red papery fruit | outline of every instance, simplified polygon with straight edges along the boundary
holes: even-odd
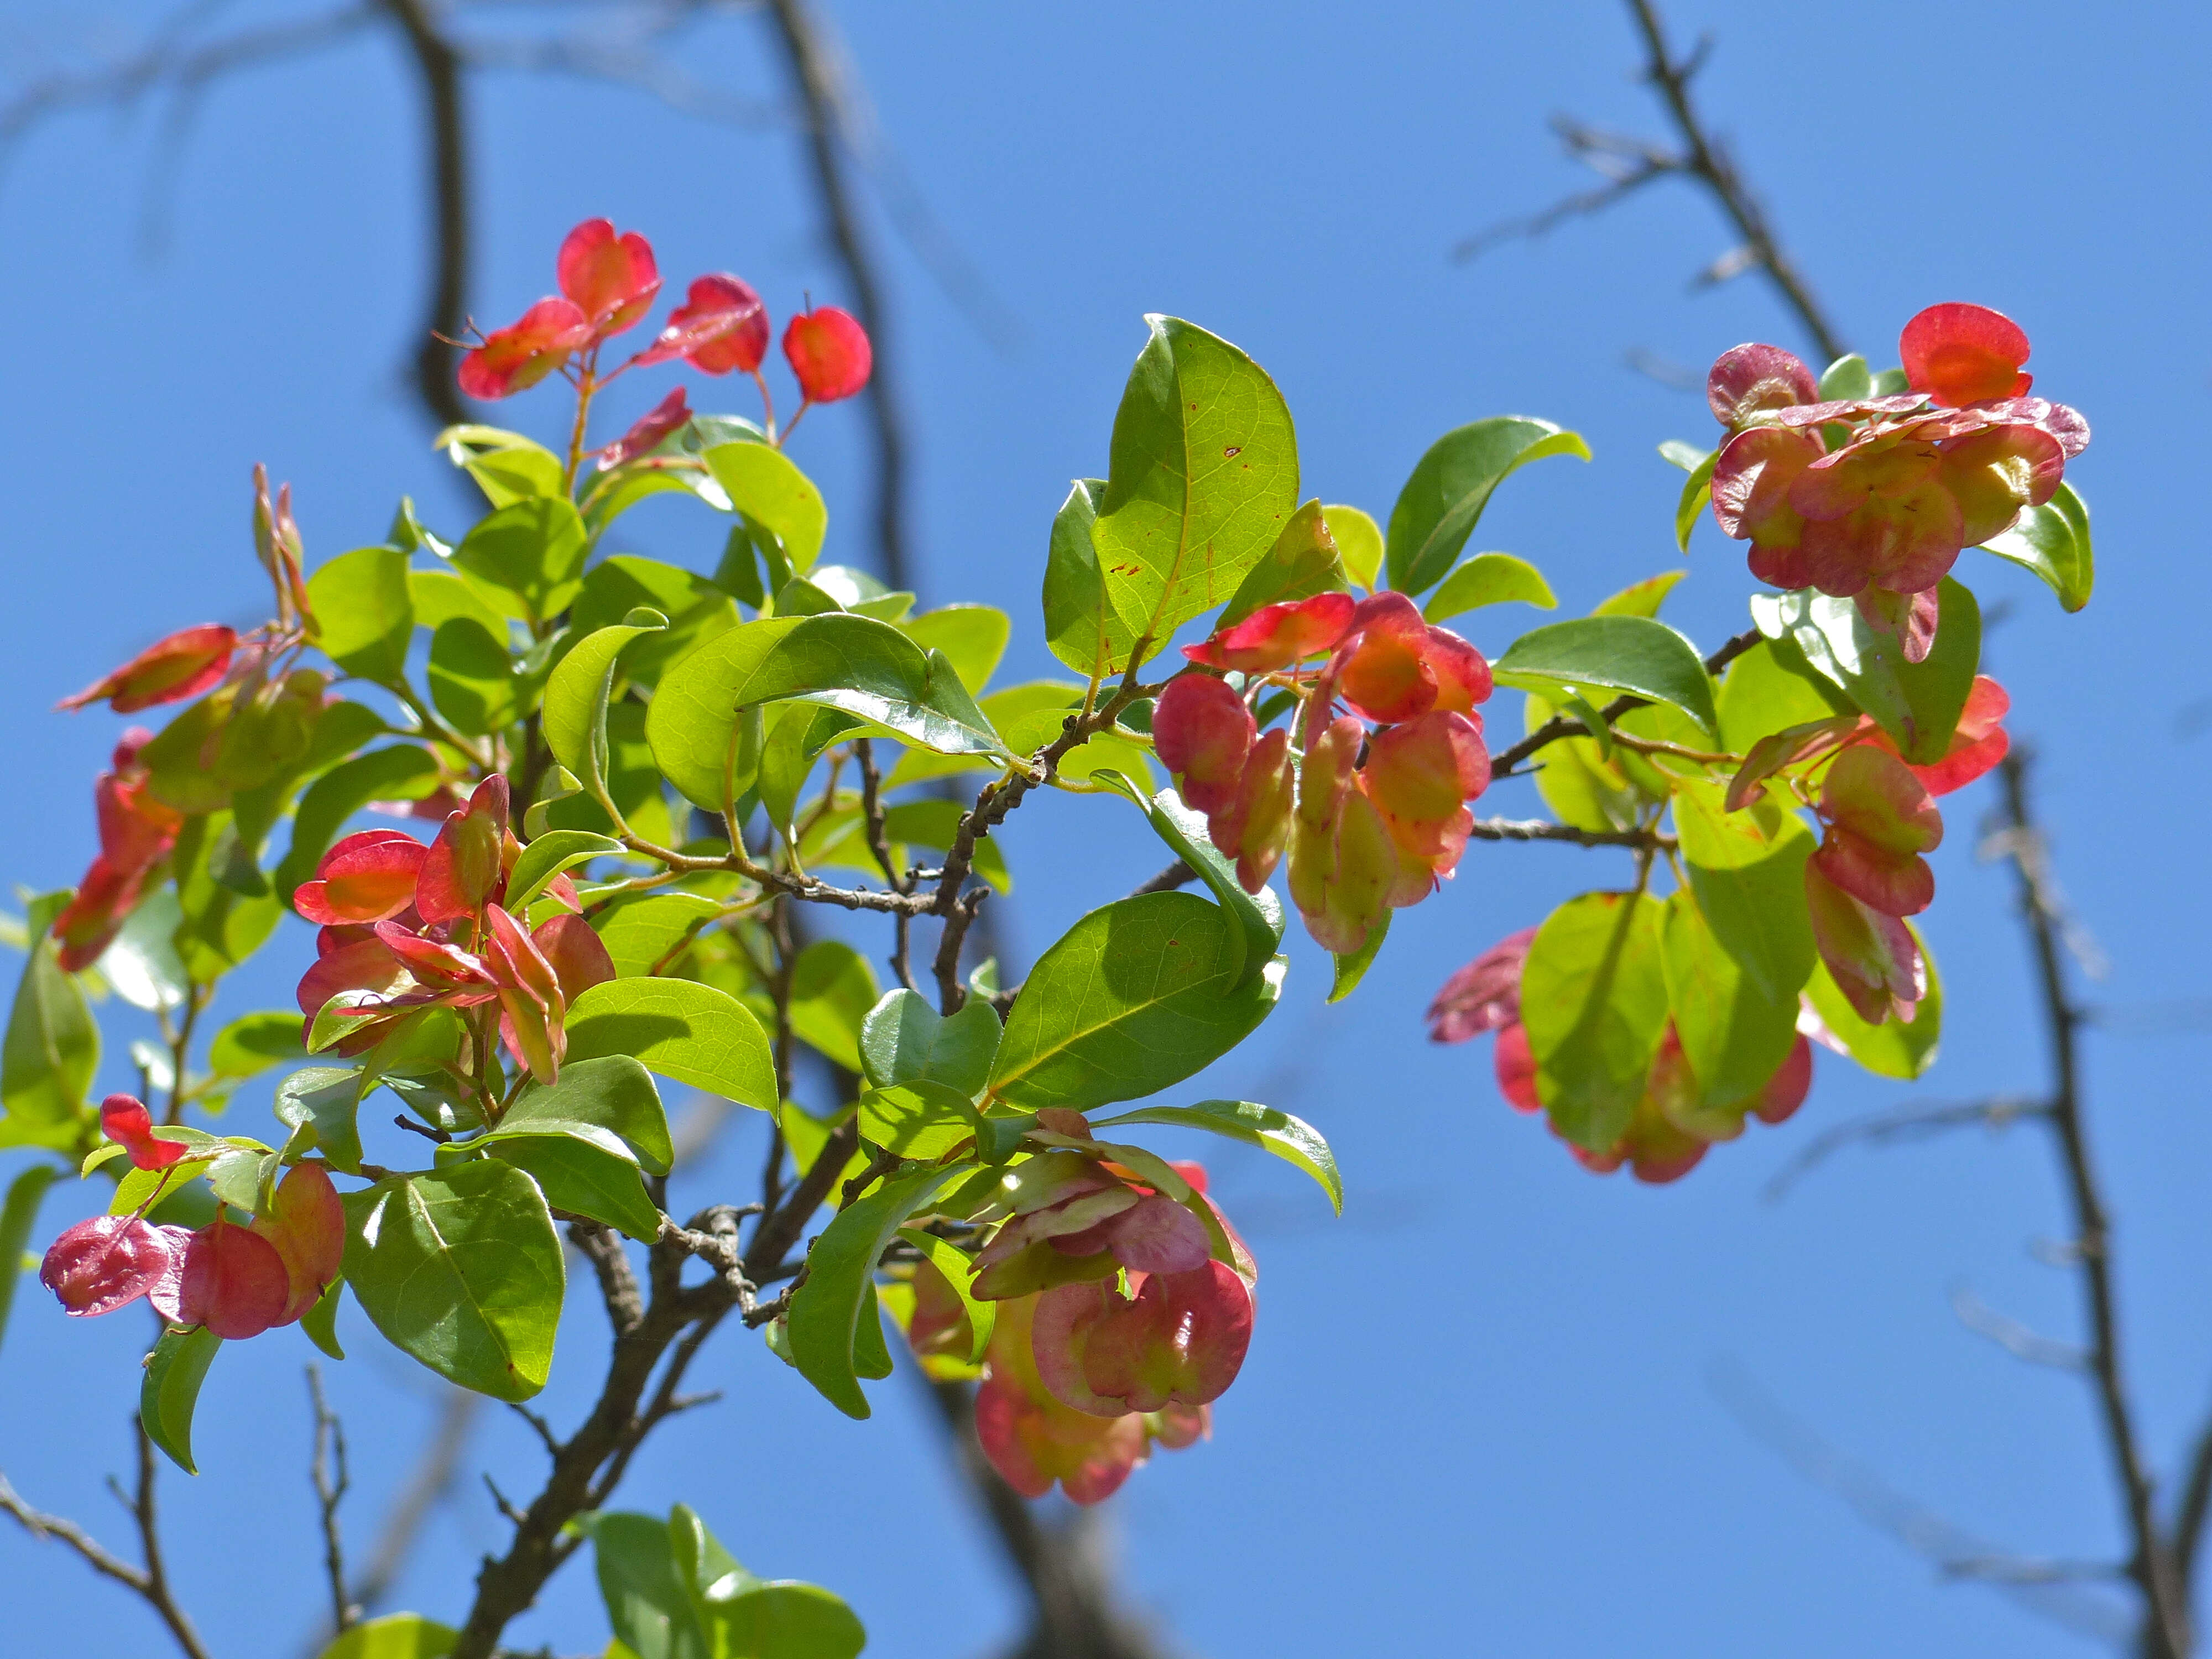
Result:
[[[508,786],[505,775],[495,773],[475,789],[465,809],[449,817],[423,861],[416,889],[415,905],[426,923],[434,924],[471,918],[503,889],[505,842],[508,833]]]
[[[1939,404],[1952,405],[2025,396],[2030,389],[2033,377],[2020,369],[2030,355],[2029,339],[2018,325],[1997,311],[1971,303],[1947,302],[1923,308],[1904,326],[1899,341],[1900,360],[1912,389],[1929,393]]]
[[[1279,727],[1260,736],[1243,766],[1231,802],[1209,815],[1209,837],[1218,850],[1235,860],[1241,886],[1256,895],[1269,879],[1288,839],[1294,792],[1294,775],[1288,731]]]
[[[112,944],[142,894],[146,871],[118,866],[102,854],[94,858],[70,903],[56,916],[52,933],[57,942],[57,960],[64,971],[79,972],[92,966]]]
[[[283,1258],[274,1243],[251,1228],[220,1218],[194,1232],[185,1250],[178,1300],[179,1323],[203,1326],[226,1340],[248,1340],[282,1322],[291,1295],[291,1283]]]
[[[522,926],[496,903],[486,908],[487,936],[483,946],[485,963],[498,987],[502,1038],[512,1054],[542,1085],[555,1083],[565,1049],[565,1002],[556,973]]]
[[[587,321],[592,339],[603,339],[634,326],[650,307],[662,283],[648,240],[636,232],[617,234],[611,221],[595,218],[578,224],[564,239],[556,259],[558,287]]]
[[[1818,951],[1838,988],[1863,1019],[1877,1025],[1892,1016],[1910,1024],[1926,990],[1926,965],[1913,935],[1904,920],[1871,907],[1827,878],[1817,859],[1807,862],[1804,879],[1809,915]]]
[[[1032,1348],[1032,1321],[1037,1298],[1032,1296],[1002,1304],[997,1315],[986,1374],[976,1393],[974,1411],[979,1443],[995,1470],[1015,1490],[1030,1498],[1042,1498],[1057,1480],[1071,1501],[1085,1505],[1101,1501],[1119,1489],[1133,1469],[1147,1460],[1150,1436],[1146,1418],[1133,1413],[1109,1419],[1072,1409],[1053,1397],[1037,1375]]]
[[[737,371],[756,372],[765,356],[771,333],[767,309],[755,289],[738,277],[720,272],[696,279],[690,284],[686,302],[671,312],[660,336],[637,360],[644,365],[680,356],[704,373],[718,375]]]
[[[2009,696],[1992,677],[1979,674],[1974,680],[1948,747],[1942,758],[1927,765],[1906,765],[1930,796],[1947,794],[1967,785],[1998,764],[2008,751],[2009,738],[2000,723],[2009,710]],[[1862,719],[1863,742],[1896,755],[1899,751],[1893,740],[1870,720]]]
[[[498,982],[483,959],[443,939],[413,932],[397,921],[382,921],[374,925],[374,938],[390,951],[416,984],[437,992],[481,993],[449,999],[457,1006],[467,1006],[495,996]]]
[[[294,894],[294,908],[302,918],[325,926],[374,923],[398,915],[415,902],[417,884],[430,850],[410,836],[395,830],[371,830],[348,836],[334,844],[317,865],[314,878],[300,885]]]
[[[823,404],[851,397],[866,387],[872,368],[872,344],[861,324],[849,313],[836,307],[823,307],[794,315],[787,324],[783,338],[783,351],[807,401]]]
[[[974,1332],[963,1300],[949,1279],[927,1258],[916,1263],[912,1284],[914,1300],[906,1333],[911,1348],[927,1370],[931,1360],[945,1359],[965,1362],[972,1351]]]
[[[570,300],[548,297],[532,306],[514,325],[494,331],[463,357],[457,372],[458,385],[465,395],[487,401],[502,398],[535,386],[565,363],[573,354],[592,339],[592,325],[582,310]]]
[[[1791,1117],[1808,1097],[1813,1077],[1813,1057],[1810,1042],[1802,1034],[1792,1046],[1788,1058],[1750,1103],[1748,1110],[1767,1125],[1778,1125]]]
[[[49,1248],[41,1264],[40,1280],[73,1316],[90,1316],[106,1313],[145,1296],[170,1272],[174,1243],[167,1232],[139,1217],[101,1215],[88,1218],[65,1230]]]
[[[1323,682],[1364,719],[1388,725],[1410,720],[1433,709],[1466,714],[1491,695],[1493,677],[1486,661],[1472,645],[1450,630],[1426,623],[1414,603],[1402,593],[1384,590],[1358,603]]]
[[[1839,753],[1824,779],[1819,811],[1828,828],[1812,860],[1825,878],[1871,908],[1897,918],[1920,913],[1933,901],[1934,875],[1921,854],[1939,846],[1943,833],[1941,815],[1923,786],[1895,756],[1870,744],[1853,744]]]
[[[58,914],[52,928],[59,963],[66,971],[79,972],[96,961],[112,942],[143,894],[147,877],[172,850],[184,816],[153,795],[137,762],[138,752],[152,736],[142,727],[128,730],[112,751],[112,769],[95,782],[95,810],[100,848],[69,904]]]
[[[1407,882],[1393,840],[1380,812],[1364,790],[1353,786],[1353,764],[1366,736],[1359,721],[1347,716],[1338,719],[1310,739],[1300,774],[1289,842],[1288,889],[1313,939],[1333,953],[1347,956],[1362,949]],[[1430,876],[1425,866],[1411,872],[1424,891]]]
[[[56,704],[58,709],[76,710],[98,701],[106,700],[116,713],[125,714],[195,696],[222,681],[237,644],[236,631],[226,625],[207,624],[186,629],[166,637],[79,693]]]
[[[1350,594],[1328,591],[1301,600],[1276,603],[1261,607],[1235,625],[1221,630],[1200,645],[1183,647],[1183,653],[1190,662],[1224,670],[1253,673],[1277,671],[1334,649],[1352,623],[1356,604]]]
[[[1111,1279],[1056,1287],[1040,1295],[1034,1316],[1032,1349],[1039,1376],[1056,1400],[1075,1409],[1105,1417],[1203,1405],[1219,1396],[1235,1381],[1249,1347],[1253,1318],[1252,1296],[1243,1279],[1224,1263],[1210,1261],[1188,1272],[1129,1276],[1137,1293],[1127,1297]]]
[[[1509,935],[1447,978],[1425,1012],[1431,1042],[1457,1043],[1518,1021],[1521,970],[1537,930],[1532,926]]]
[[[534,930],[531,939],[553,970],[562,998],[570,1003],[592,986],[615,980],[617,971],[599,935],[579,914],[553,916]]]
[[[1243,700],[1222,680],[1202,673],[1187,672],[1169,682],[1154,710],[1152,730],[1159,759],[1176,778],[1182,798],[1194,811],[1210,815],[1232,806],[1258,728]]]
[[[1487,787],[1491,769],[1479,716],[1433,710],[1407,723],[1382,728],[1372,735],[1358,775],[1362,788],[1376,806],[1408,870],[1417,864],[1429,871],[1432,880],[1418,884],[1424,896],[1436,878],[1451,875],[1462,854],[1474,821],[1467,805]]]
[[[326,1173],[319,1165],[295,1165],[276,1187],[270,1206],[253,1221],[252,1231],[275,1247],[287,1273],[288,1294],[276,1324],[291,1324],[305,1316],[340,1274],[345,1243],[345,1217],[340,1197]]]
[[[683,428],[692,417],[684,387],[679,385],[630,428],[623,437],[599,452],[596,463],[601,471],[611,469],[645,454],[659,446],[669,435]]]
[[[1749,343],[1730,349],[1716,360],[1709,374],[1707,386],[1708,404],[1723,426],[1740,427],[1754,415],[1793,405],[1814,403],[1818,398],[1818,382],[1809,368],[1794,353],[1765,343]]]
[[[116,1093],[106,1097],[100,1108],[101,1131],[110,1139],[124,1146],[134,1167],[143,1170],[159,1170],[171,1166],[186,1155],[186,1148],[180,1143],[161,1139],[152,1135],[153,1123],[148,1107],[132,1095]]]
[[[1517,1018],[1499,1027],[1493,1048],[1493,1073],[1501,1094],[1516,1110],[1535,1115],[1545,1109],[1536,1088],[1537,1067],[1526,1030]]]

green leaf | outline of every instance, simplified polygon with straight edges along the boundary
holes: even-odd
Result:
[[[1787,641],[1797,647],[1812,670],[1835,685],[1897,741],[1908,763],[1928,764],[1946,753],[1979,664],[1980,630],[1978,604],[1965,585],[1946,576],[1940,586],[1938,632],[1928,658],[1918,665],[1906,662],[1898,640],[1868,625],[1854,602],[1804,590],[1777,595],[1754,595],[1750,603],[1753,620],[1769,641]]]
[[[738,613],[733,599],[720,587],[679,567],[631,555],[616,554],[599,562],[587,574],[568,620],[579,639],[605,627],[621,624],[632,610],[647,609],[668,617],[667,629],[632,646],[623,653],[623,672],[633,682],[651,688],[668,666],[702,642],[738,624]]]
[[[1300,600],[1324,592],[1346,590],[1351,583],[1321,503],[1315,499],[1299,508],[1287,521],[1266,554],[1252,567],[1213,625],[1216,630],[1234,626],[1264,605]]]
[[[1243,961],[1236,922],[1217,905],[1191,894],[1168,891],[1115,901],[1085,915],[1043,954],[1014,1005],[988,1087],[992,1097],[1014,1107],[1067,1106],[1079,1110],[1151,1094],[1182,1081],[1236,1046],[1271,1012],[1279,996],[1285,963],[1279,957],[1241,991],[1231,988]]]
[[[432,702],[448,724],[463,735],[483,736],[497,732],[523,717],[532,698],[533,688],[516,672],[506,644],[504,623],[496,634],[472,617],[460,617],[443,622],[434,632],[428,656],[427,676]]]
[[[1666,902],[1662,926],[1662,958],[1669,1014],[1704,1107],[1723,1109],[1756,1096],[1787,1059],[1796,1041],[1797,997],[1795,989],[1777,995],[1753,977],[1708,925],[1692,891],[1678,890]]]
[[[1686,553],[1698,521],[1703,517],[1711,498],[1711,482],[1720,453],[1717,447],[1702,457],[1683,484],[1674,513],[1674,532],[1678,550]]]
[[[1365,941],[1358,950],[1349,954],[1333,954],[1333,983],[1327,1000],[1333,1004],[1350,996],[1364,979],[1383,944],[1389,929],[1391,912],[1385,909],[1379,921],[1370,928]]]
[[[844,1601],[825,1589],[808,1583],[781,1580],[758,1583],[726,1601],[709,1603],[709,1626],[719,1654],[728,1659],[855,1659],[866,1645],[866,1629]]]
[[[112,991],[123,1000],[143,1011],[174,1010],[182,1005],[189,992],[189,977],[174,943],[183,917],[181,905],[174,890],[165,886],[148,896],[131,914],[116,938],[95,964]]]
[[[937,608],[895,624],[925,651],[940,651],[952,666],[962,684],[971,695],[979,694],[1002,659],[1011,634],[1011,619],[1006,611],[984,605],[963,604]]]
[[[403,1613],[371,1619],[351,1627],[323,1651],[319,1659],[446,1659],[459,1641],[459,1632],[414,1613]]]
[[[2049,502],[2026,509],[2012,527],[1982,544],[1984,550],[2031,570],[2051,588],[2067,612],[2079,611],[2088,603],[2094,583],[2094,553],[2087,505],[2069,484],[2061,482]]]
[[[1621,616],[1656,618],[1667,596],[1689,573],[1686,570],[1679,569],[1662,572],[1632,584],[1613,594],[1594,607],[1590,614],[1595,617]]]
[[[1001,754],[1004,747],[943,653],[927,653],[890,624],[848,612],[749,623],[708,641],[665,676],[649,708],[646,730],[653,757],[666,777],[690,799],[709,811],[720,811],[752,782],[738,751],[739,711],[755,705],[792,698],[838,708],[886,728],[903,740],[944,753]]]
[[[789,1012],[793,1031],[804,1041],[848,1072],[858,1073],[861,1070],[859,1045],[862,1024],[881,994],[870,963],[848,944],[824,939],[805,946],[793,963]]]
[[[1161,645],[1185,622],[1229,600],[1245,574],[1271,547],[1297,506],[1297,459],[1292,419],[1273,381],[1239,349],[1186,321],[1148,315],[1151,337],[1137,361],[1115,419],[1108,481],[1092,534],[1109,608],[1139,636]]]
[[[518,915],[541,893],[556,875],[595,858],[621,854],[625,849],[620,842],[585,830],[551,830],[526,845],[508,874],[505,908]]]
[[[343,1361],[346,1356],[337,1335],[336,1322],[337,1308],[343,1298],[344,1280],[342,1276],[331,1284],[301,1320],[301,1329],[320,1351],[334,1359]]]
[[[558,760],[619,824],[623,821],[609,792],[608,704],[623,649],[634,640],[666,626],[657,611],[633,614],[626,623],[599,629],[581,640],[551,672],[544,694],[543,724],[547,743]]]
[[[1349,577],[1362,586],[1373,589],[1384,557],[1383,532],[1370,515],[1357,507],[1333,504],[1323,507],[1323,518],[1338,547],[1340,557]]]
[[[1466,560],[1453,569],[1423,607],[1424,618],[1433,625],[1482,606],[1505,602],[1522,602],[1546,610],[1556,609],[1559,602],[1546,580],[1532,563],[1503,552],[1484,552]]]
[[[722,904],[702,895],[683,892],[648,894],[594,910],[592,921],[621,978],[634,978],[650,975],[673,957],[702,927],[722,915]]]
[[[1187,1107],[1147,1107],[1093,1121],[1093,1130],[1136,1124],[1152,1124],[1204,1130],[1258,1146],[1306,1172],[1320,1184],[1340,1214],[1342,1207],[1342,1182],[1336,1164],[1324,1137],[1298,1117],[1253,1102],[1210,1099]]]
[[[665,1175],[672,1164],[673,1151],[665,1111],[645,1063],[628,1054],[617,1054],[564,1063],[555,1083],[531,1088],[507,1109],[492,1134],[495,1139],[514,1135],[566,1135],[599,1146],[617,1158],[631,1158],[653,1174]]]
[[[246,1079],[283,1062],[306,1058],[303,1016],[294,1011],[258,1011],[242,1015],[226,1024],[213,1039],[209,1054],[210,1070],[218,1078]]]
[[[34,898],[27,905],[27,930],[32,940],[0,1048],[0,1104],[9,1115],[33,1125],[59,1125],[75,1118],[84,1104],[100,1054],[100,1032],[76,981],[59,967],[50,928],[70,896],[56,892]]]
[[[1865,359],[1859,354],[1850,353],[1838,357],[1824,371],[1818,384],[1818,401],[1863,400],[1875,396],[1874,377]]]
[[[453,464],[466,470],[482,488],[492,507],[498,508],[538,497],[558,497],[563,494],[561,460],[548,449],[520,434],[482,425],[459,425],[444,429],[434,441]]]
[[[925,1169],[895,1176],[841,1211],[815,1242],[808,1255],[808,1273],[793,1295],[789,1311],[790,1346],[796,1368],[829,1400],[848,1416],[863,1419],[872,1413],[854,1369],[854,1334],[866,1303],[871,1300],[876,1262],[902,1224],[969,1171],[958,1167],[950,1170]]]
[[[568,1006],[568,1050],[570,1063],[605,1055],[632,1055],[656,1073],[745,1105],[774,1113],[779,1103],[771,1047],[758,1021],[746,1008],[724,992],[691,980],[641,978],[610,981],[589,988]]]
[[[626,1512],[604,1512],[579,1517],[577,1525],[592,1539],[597,1577],[616,1638],[640,1659],[713,1659],[697,1620],[694,1601],[682,1579],[672,1546],[670,1524],[651,1516]]]
[[[1609,1150],[1629,1125],[1666,1023],[1668,1006],[1660,950],[1661,904],[1646,895],[1597,891],[1583,895],[1556,908],[1539,929],[1524,964],[1522,982],[1522,1019],[1538,1067],[1537,1088],[1560,1135],[1594,1152]]]
[[[288,908],[296,886],[313,878],[314,869],[347,820],[373,801],[381,799],[418,799],[434,791],[441,779],[435,759],[427,749],[411,743],[370,751],[337,765],[310,786],[298,805],[290,848],[273,874],[276,896]]]
[[[222,1340],[203,1325],[188,1330],[166,1329],[147,1358],[140,1401],[140,1420],[153,1443],[188,1474],[198,1474],[191,1448],[191,1430],[199,1391]]]
[[[1460,427],[1437,441],[1420,459],[1401,490],[1389,516],[1386,561],[1391,587],[1417,594],[1441,580],[1459,555],[1498,483],[1523,465],[1552,455],[1570,454],[1589,461],[1591,453],[1583,438],[1543,420],[1499,416]]]
[[[316,1146],[334,1166],[346,1173],[358,1173],[362,1154],[356,1119],[363,1089],[361,1075],[353,1069],[313,1066],[294,1073],[278,1085],[273,1109],[276,1119],[293,1129],[306,1125],[313,1129]]]
[[[349,1222],[344,1274],[374,1325],[393,1345],[453,1383],[503,1401],[525,1401],[540,1391],[549,1374],[565,1280],[561,1246],[539,1188],[527,1175],[498,1160],[487,1159],[436,1172],[389,1178],[343,1198]]]
[[[1861,1066],[1878,1075],[1907,1081],[1923,1075],[1936,1061],[1940,1040],[1943,999],[1940,975],[1924,938],[1907,922],[1920,946],[1927,974],[1927,991],[1911,1024],[1902,1024],[1893,1018],[1876,1026],[1862,1020],[1834,981],[1824,963],[1818,963],[1804,991],[1825,1025]]]
[[[1722,684],[1717,702],[1723,744],[1732,752],[1745,753],[1760,738],[1794,726],[1857,711],[1838,687],[1812,672],[1794,642],[1765,639],[1735,659]]]
[[[1203,816],[1193,811],[1173,790],[1164,790],[1148,800],[1138,784],[1117,773],[1103,770],[1093,775],[1130,799],[1143,811],[1163,842],[1207,884],[1236,926],[1225,937],[1230,950],[1224,965],[1232,991],[1242,991],[1259,979],[1271,961],[1283,935],[1285,917],[1273,890],[1263,886],[1258,895],[1245,891],[1232,864],[1213,846]]]
[[[1717,720],[1711,682],[1693,645],[1670,626],[1646,617],[1618,615],[1587,617],[1544,625],[1517,639],[1494,664],[1498,682],[1549,695],[1559,685],[1609,688],[1681,708],[1709,732],[1717,731]]]
[[[1077,479],[1053,520],[1042,590],[1042,606],[1048,646],[1060,660],[1085,677],[1103,678],[1126,667],[1137,635],[1109,603],[1093,532],[1107,486],[1103,479]]]
[[[1683,779],[1672,799],[1681,855],[1704,921],[1730,957],[1769,1000],[1793,1005],[1818,956],[1803,895],[1804,869],[1814,841],[1796,817],[1765,801],[1735,814],[1725,811],[1723,787]]]
[[[970,1097],[952,1086],[919,1079],[906,1083],[866,1091],[857,1103],[863,1139],[909,1161],[933,1162],[976,1136],[980,1115]]]
[[[562,1133],[539,1134],[503,1127],[487,1146],[492,1155],[526,1171],[536,1181],[551,1208],[600,1221],[644,1243],[654,1242],[663,1217],[645,1190],[637,1164],[629,1155],[618,1155],[597,1140]]]
[[[868,1082],[878,1088],[923,1080],[945,1085],[971,1100],[983,1090],[1002,1036],[998,1012],[982,996],[969,997],[952,1016],[941,1017],[919,993],[902,988],[887,993],[869,1012],[862,1025],[860,1043],[860,1068]]]
[[[793,814],[807,778],[823,750],[862,723],[857,718],[840,710],[793,703],[763,711],[764,735],[754,784],[770,826],[788,843],[796,839]]]
[[[817,488],[781,451],[757,441],[720,444],[708,449],[703,456],[712,473],[728,495],[735,508],[769,530],[777,538],[793,572],[804,572],[812,566],[819,553],[826,531],[826,508]]]
[[[453,553],[454,566],[520,601],[520,610],[509,613],[534,623],[549,620],[568,608],[579,593],[586,545],[586,529],[574,504],[557,495],[517,501],[487,515],[473,527]]]
[[[56,1167],[40,1162],[21,1171],[9,1186],[4,1204],[0,1204],[0,1339],[4,1336],[21,1265],[46,1188],[62,1173]]]
[[[374,545],[343,554],[322,565],[308,580],[308,597],[320,630],[315,642],[345,673],[386,684],[403,678],[414,620],[406,552]]]
[[[917,1229],[901,1229],[898,1237],[925,1256],[946,1279],[961,1300],[972,1336],[968,1360],[970,1364],[981,1364],[994,1329],[997,1302],[975,1299],[971,1291],[975,1267],[970,1258],[948,1240]]]
[[[504,612],[480,592],[476,584],[454,571],[410,569],[409,583],[415,627],[433,630],[456,616],[477,621],[496,637],[506,638],[509,622]]]
[[[1717,454],[1717,450],[1702,449],[1693,443],[1683,440],[1669,439],[1660,442],[1656,447],[1662,459],[1686,473],[1693,473],[1710,456]]]

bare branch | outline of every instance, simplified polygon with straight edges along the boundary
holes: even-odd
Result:
[[[2081,1372],[2087,1369],[2087,1358],[2080,1347],[2042,1336],[2021,1322],[1992,1310],[1964,1285],[1954,1288],[1950,1300],[1955,1316],[1970,1329],[1989,1339],[2023,1362],[2063,1370]]]
[[[310,1480],[318,1500],[324,1542],[325,1571],[331,1600],[333,1632],[341,1634],[360,1619],[361,1610],[349,1594],[337,1510],[350,1486],[346,1444],[342,1425],[327,1404],[319,1366],[310,1364],[306,1371],[314,1417]]]
[[[2051,1109],[2047,1102],[2027,1097],[2006,1096],[1978,1102],[1915,1106],[1851,1120],[1825,1131],[1801,1149],[1768,1182],[1763,1194],[1769,1202],[1779,1200],[1791,1185],[1838,1150],[1855,1144],[1882,1145],[1899,1140],[1922,1139],[1957,1127],[1982,1125],[1997,1132],[2022,1119],[2049,1116]]]
[[[468,194],[468,136],[462,99],[462,63],[453,46],[440,30],[426,0],[377,0],[378,7],[397,24],[406,41],[422,88],[428,125],[429,192],[432,206],[432,274],[415,362],[416,394],[435,423],[442,427],[467,420],[454,376],[457,348],[451,343],[463,333],[472,234]]]

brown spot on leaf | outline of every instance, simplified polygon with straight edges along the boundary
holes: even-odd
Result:
[[[1224,447],[1224,459],[1232,459],[1241,453],[1241,446],[1230,446]]]

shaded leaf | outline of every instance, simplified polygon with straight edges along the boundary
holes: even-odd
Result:
[[[204,1325],[187,1330],[172,1328],[164,1332],[148,1357],[141,1391],[140,1419],[150,1441],[186,1474],[198,1474],[191,1448],[191,1431],[199,1393],[212,1360],[223,1342]]]
[[[1520,466],[1550,455],[1571,454],[1588,461],[1590,452],[1582,437],[1545,421],[1516,416],[1498,416],[1469,423],[1443,435],[1424,454],[1401,490],[1389,517],[1385,556],[1390,586],[1414,595],[1442,580],[1458,556],[1498,485]]]
[[[865,1305],[871,1301],[876,1263],[901,1225],[969,1170],[958,1168],[948,1170],[925,1169],[895,1176],[842,1210],[814,1243],[808,1256],[809,1271],[793,1297],[789,1312],[789,1341],[794,1364],[818,1391],[848,1416],[863,1419],[872,1413],[854,1369],[854,1337]]]

